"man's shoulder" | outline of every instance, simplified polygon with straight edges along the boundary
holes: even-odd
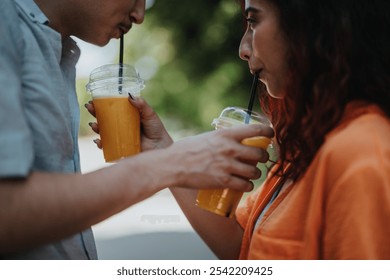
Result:
[[[0,16],[1,22],[0,29],[0,33],[2,37],[2,41],[8,42],[4,39],[9,39],[18,40],[20,33],[18,34],[20,30],[20,25],[19,23],[20,21],[15,1],[11,0],[1,0],[0,3]]]
[[[20,51],[23,44],[23,37],[20,26],[20,19],[16,5],[15,0],[0,0],[0,18],[1,22],[0,27],[0,34],[1,38],[0,42],[1,64],[6,63],[4,64],[8,65],[15,62],[20,59]]]
[[[3,19],[12,19],[13,17],[17,17],[17,13],[16,4],[14,0],[1,0],[0,3],[0,15],[3,22]]]

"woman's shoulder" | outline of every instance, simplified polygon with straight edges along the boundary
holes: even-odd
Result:
[[[373,180],[390,182],[390,120],[376,105],[367,105],[364,107],[348,108],[348,111],[337,127],[328,134],[325,141],[317,153],[313,161],[307,170],[306,177],[317,181],[322,178],[325,187],[328,191],[337,189],[341,186],[356,186],[356,181],[363,182],[367,186],[366,182],[370,182]]]
[[[328,134],[322,147],[319,152],[319,156],[326,161],[328,166],[344,170],[354,165],[363,164],[383,164],[383,161],[390,161],[390,120],[377,105],[360,103],[358,104],[351,104],[347,108],[343,118],[337,127]]]

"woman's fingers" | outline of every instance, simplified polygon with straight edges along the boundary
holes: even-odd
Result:
[[[149,106],[149,105],[143,98],[139,97],[129,97],[129,99],[130,103],[138,109],[140,113],[141,118],[141,122],[148,121],[148,120],[156,118],[156,116],[155,112],[152,107]]]
[[[92,101],[90,101],[84,105],[86,109],[87,109],[90,114],[96,118],[95,109]],[[95,122],[90,122],[89,125],[95,133],[99,134],[99,128],[97,123]]]
[[[103,149],[102,148],[101,140],[99,139],[94,139],[93,141],[97,146],[99,149]]]
[[[89,125],[95,133],[99,134],[99,128],[97,123],[95,122],[90,122]]]
[[[92,116],[96,117],[95,109],[93,103],[93,101],[91,100],[83,106],[85,106],[85,107]]]

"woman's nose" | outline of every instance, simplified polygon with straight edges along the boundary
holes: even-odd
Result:
[[[239,50],[239,57],[243,60],[248,61],[250,57],[252,51],[251,40],[249,35],[247,31],[243,36],[240,43]]]
[[[140,24],[144,21],[145,11],[145,0],[136,0],[135,4],[133,8],[130,13],[130,17],[133,23]]]

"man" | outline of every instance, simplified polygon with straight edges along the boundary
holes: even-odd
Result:
[[[225,187],[227,183],[233,189],[248,190],[253,187],[249,180],[260,177],[260,171],[246,162],[261,160],[264,156],[261,150],[240,145],[241,139],[261,134],[262,126],[245,126],[235,129],[208,133],[173,143],[164,128],[159,134],[165,137],[153,138],[151,131],[153,124],[146,121],[155,115],[154,111],[141,100],[133,101],[140,104],[144,133],[142,143],[143,151],[152,150],[124,160],[115,165],[87,174],[80,174],[79,154],[77,143],[79,116],[75,87],[75,65],[79,57],[79,49],[70,36],[75,36],[90,43],[101,46],[129,31],[133,24],[141,24],[144,20],[145,0],[1,0],[0,5],[0,16],[2,20],[0,27],[0,86],[0,258],[9,259],[97,259],[97,254],[90,226],[169,186],[193,188],[202,187]]]

